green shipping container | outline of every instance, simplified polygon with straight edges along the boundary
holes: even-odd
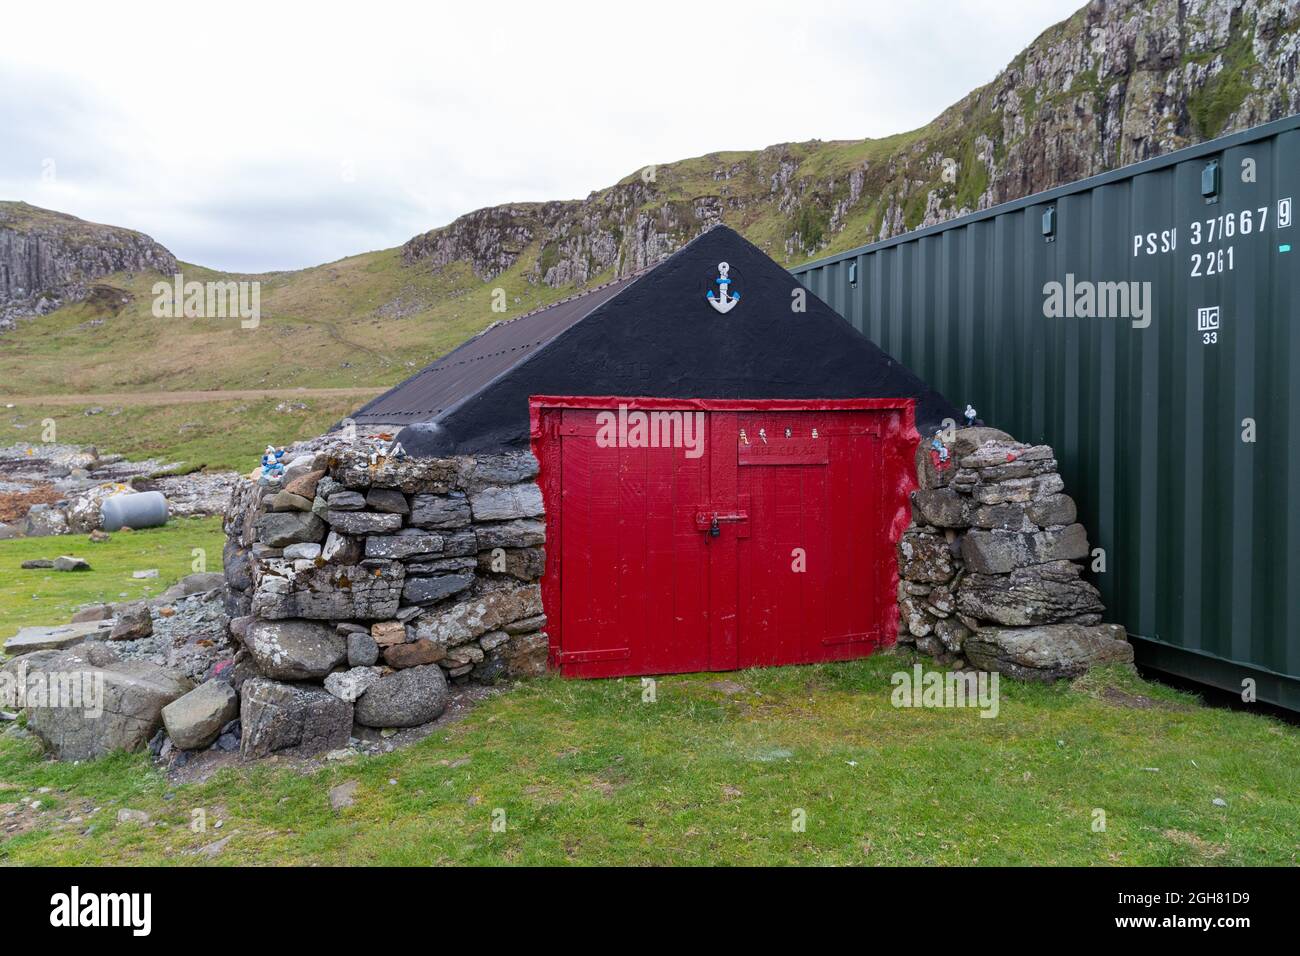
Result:
[[[1294,205],[1300,198],[1300,117],[1293,117],[796,268],[793,274],[861,331],[959,406],[972,403],[984,421],[1028,442],[1050,443],[1105,569],[1092,575],[1108,606],[1107,618],[1129,628],[1140,664],[1240,694],[1250,679],[1257,699],[1300,711],[1300,300],[1300,227],[1293,225]]]

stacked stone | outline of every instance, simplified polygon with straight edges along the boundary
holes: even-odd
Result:
[[[1122,627],[1101,624],[1104,608],[1098,590],[1084,578],[1080,561],[1090,555],[1086,531],[1076,520],[1075,502],[1065,493],[1053,450],[1047,445],[1025,445],[1000,430],[980,427],[958,430],[946,446],[946,462],[926,441],[917,449],[918,490],[912,494],[913,519],[898,545],[899,575],[900,643],[914,643],[919,650],[951,666],[973,665],[1032,680],[1076,676],[1093,664],[1133,659]]]
[[[317,752],[346,745],[354,723],[373,728],[409,727],[439,717],[448,702],[448,682],[490,682],[544,673],[549,644],[538,581],[544,569],[544,521],[536,458],[527,452],[454,459],[387,459],[361,444],[340,444],[294,459],[278,483],[245,482],[236,492],[226,522],[225,568],[231,629],[242,645],[234,670],[241,699],[242,753],[249,758],[283,750]]]

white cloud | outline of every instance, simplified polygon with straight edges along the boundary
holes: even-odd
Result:
[[[757,148],[777,142],[881,136],[916,128],[995,74],[1046,27],[1071,13],[1080,0],[747,3],[559,3],[416,4],[412,3],[218,4],[27,4],[5,10],[7,37],[0,56],[0,198],[13,198],[148,232],[185,260],[232,270],[297,268],[400,242],[472,209],[503,202],[581,197],[645,165],[721,150]],[[54,159],[55,180],[42,180],[42,161]]]

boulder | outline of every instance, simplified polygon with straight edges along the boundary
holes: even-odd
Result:
[[[54,569],[54,559],[29,559],[21,562],[20,568],[25,570]]]
[[[957,608],[962,614],[974,619],[1013,627],[1066,622],[1080,623],[1079,619],[1101,614],[1104,610],[1099,591],[1083,579],[1081,566],[1070,561],[1058,561],[1014,570],[1009,575],[970,573],[963,578],[957,590]]]
[[[329,495],[326,500],[328,509],[339,511],[362,511],[366,506],[366,497],[356,491],[348,490],[339,490]]]
[[[406,638],[406,629],[403,623],[399,621],[376,622],[372,625],[370,633],[373,640],[380,646],[388,646],[405,642]]]
[[[543,548],[502,549],[480,552],[477,558],[478,571],[485,573],[504,573],[522,581],[533,581],[541,577],[545,569],[545,552]]]
[[[28,673],[27,726],[60,760],[91,760],[116,750],[135,751],[143,748],[161,726],[161,710],[194,687],[192,682],[176,671],[142,660],[119,661],[98,667],[76,648],[43,659],[40,670]],[[48,690],[42,703],[35,703],[32,690],[39,684]]]
[[[239,714],[239,698],[231,684],[223,680],[209,680],[165,706],[161,713],[164,726],[174,746],[182,750],[195,750],[205,748],[215,742],[223,727]]]
[[[305,680],[322,678],[347,659],[347,641],[333,629],[322,624],[306,620],[256,620],[248,626],[245,644],[264,676],[282,680]]]
[[[922,520],[927,524],[942,528],[964,528],[970,525],[969,502],[967,498],[948,488],[915,491],[912,497],[913,503]]]
[[[315,543],[297,543],[284,548],[284,558],[288,560],[302,560],[313,561],[322,555],[322,545]]]
[[[1039,526],[1048,527],[1067,526],[1075,523],[1077,516],[1076,505],[1072,498],[1064,494],[1055,494],[1029,502],[1026,509],[1028,518]]]
[[[68,572],[87,571],[91,570],[91,565],[84,559],[79,557],[63,555],[53,560],[53,569],[57,571]]]
[[[453,459],[421,458],[377,458],[373,463],[368,452],[358,448],[348,450],[342,454],[338,463],[331,471],[332,476],[341,484],[351,489],[394,488],[408,494],[422,493],[445,494],[454,487],[457,474],[457,462]]]
[[[935,618],[927,609],[922,599],[908,595],[899,600],[899,605],[903,618],[903,622],[910,634],[916,637],[922,637],[930,635],[934,630]]]
[[[1081,559],[1089,554],[1085,528],[1077,523],[1061,529],[1022,533],[987,530],[972,530],[963,537],[961,547],[963,559],[970,570],[989,574],[1008,573],[1019,567],[1061,560]]]
[[[136,640],[150,636],[153,632],[151,612],[148,603],[142,601],[116,606],[114,621],[109,639],[114,641],[125,640]]]
[[[311,512],[313,508],[313,500],[293,493],[286,490],[282,490],[273,496],[270,502],[272,512],[288,512],[292,511]]]
[[[481,647],[475,643],[465,643],[452,648],[446,652],[446,657],[440,662],[443,667],[454,670],[466,665],[476,664],[484,659],[485,655]]]
[[[296,456],[285,468],[282,479],[284,485],[292,484],[299,479],[315,472],[324,470],[317,462],[315,454],[310,452]]]
[[[493,524],[478,525],[473,529],[476,536],[477,551],[490,550],[497,547],[506,548],[532,547],[543,544],[545,540],[545,526],[543,521],[531,518],[525,518]],[[450,549],[445,549],[445,553],[450,554]]]
[[[1064,483],[1059,475],[1054,473],[1031,478],[1018,478],[991,484],[978,484],[972,490],[973,497],[980,504],[1000,504],[1006,502],[1027,502],[1057,494],[1064,490]]]
[[[325,535],[326,525],[315,515],[309,512],[288,511],[268,513],[259,518],[256,523],[258,540],[271,548],[282,548],[296,543],[313,542],[320,542]]]
[[[364,555],[369,558],[403,559],[418,555],[435,555],[441,553],[444,545],[444,537],[438,534],[421,532],[414,529],[407,529],[401,533],[394,535],[382,535],[370,536],[365,539]]]
[[[944,619],[937,622],[935,626],[935,635],[947,651],[956,654],[963,653],[964,642],[971,632],[961,621],[954,619]]]
[[[530,451],[515,451],[497,455],[482,455],[464,458],[459,462],[459,485],[473,491],[489,486],[510,485],[535,478],[539,471],[538,461]]]
[[[406,571],[400,563],[386,562],[377,566],[361,565],[309,567],[289,575],[263,574],[253,595],[252,610],[255,615],[268,619],[305,618],[320,620],[370,620],[390,618],[397,613]]]
[[[252,574],[249,549],[238,544],[235,539],[228,539],[223,549],[223,572],[226,583],[233,590],[242,591],[250,589],[252,585]]]
[[[106,636],[111,626],[107,621],[99,619],[51,627],[33,626],[21,628],[16,635],[8,639],[4,645],[4,652],[11,657],[40,651],[59,650],[78,645],[91,638]]]
[[[505,666],[504,675],[512,679],[541,676],[546,672],[549,650],[549,637],[544,631],[514,636],[508,644],[498,649],[497,654]]]
[[[902,535],[898,545],[899,573],[902,578],[909,581],[943,583],[951,579],[955,571],[953,555],[947,541],[941,535],[910,531]]]
[[[379,645],[369,633],[349,632],[346,637],[347,647],[347,659],[349,666],[354,667],[374,665],[379,658]]]
[[[428,560],[406,561],[407,576],[429,576],[460,571],[468,571],[476,568],[478,563],[477,558],[467,556],[463,557],[441,558]]]
[[[542,613],[541,592],[537,585],[500,589],[476,596],[443,611],[432,613],[420,619],[416,634],[417,638],[427,638],[450,648],[469,641],[487,632],[503,629],[505,624]]]
[[[83,608],[74,613],[70,622],[74,624],[81,623],[106,621],[111,619],[113,615],[113,606],[109,604],[94,604]]]
[[[378,534],[396,531],[402,527],[402,516],[395,514],[354,511],[342,511],[331,508],[325,513],[325,519],[332,528],[340,533],[356,535]]]
[[[503,487],[488,487],[470,496],[470,508],[475,521],[500,521],[541,516],[544,512],[541,490],[534,482]]]
[[[222,572],[201,572],[188,575],[165,590],[160,596],[160,600],[167,601],[176,601],[188,596],[209,592],[221,588],[225,585],[226,579]]]
[[[326,539],[319,557],[328,563],[343,565],[356,565],[362,558],[362,545],[360,539],[339,534],[331,529]]]
[[[982,628],[964,640],[964,653],[971,664],[980,669],[997,671],[1019,679],[1042,681],[1077,677],[1096,665],[1133,662],[1133,650],[1122,627],[1115,625],[1082,626],[1073,624],[1058,624],[1044,626],[1017,628]]]
[[[447,648],[428,639],[420,639],[413,642],[392,645],[384,648],[383,657],[386,664],[396,669],[400,669],[429,664],[438,663],[448,656]]]
[[[950,446],[951,456],[954,460],[959,461],[977,450],[989,442],[1015,442],[1011,435],[1001,430],[985,426],[971,426],[955,430],[953,437],[953,441]]]
[[[366,496],[365,501],[367,507],[376,512],[406,515],[410,513],[410,508],[406,496],[396,489],[378,488],[372,488]]]
[[[503,629],[508,635],[514,636],[541,630],[546,627],[547,619],[543,613],[506,624]]]
[[[242,733],[240,744],[241,758],[254,759],[285,751],[302,756],[310,756],[345,747],[349,743],[353,721],[353,705],[340,699],[321,687],[299,684],[287,684],[264,678],[251,678],[242,687],[240,718]]]
[[[353,703],[371,686],[380,680],[384,672],[382,668],[373,666],[353,667],[346,671],[338,671],[325,676],[324,685],[326,690],[343,701]]]
[[[442,669],[436,663],[404,669],[384,677],[367,689],[357,702],[355,713],[356,721],[364,726],[380,728],[417,726],[436,719],[446,708],[449,697],[448,685]]]
[[[66,515],[64,511],[48,504],[38,504],[30,507],[24,525],[25,534],[30,537],[52,536],[70,533]]]
[[[433,604],[470,587],[475,582],[475,576],[471,573],[438,575],[427,577],[408,577],[403,588],[403,602],[409,605],[422,605]]]
[[[454,529],[467,526],[471,521],[471,514],[468,500],[464,494],[458,492],[445,495],[416,495],[412,500],[410,524],[415,527],[427,529]]]
[[[283,487],[283,491],[310,500],[314,499],[321,478],[325,476],[324,470],[314,470],[286,482]]]
[[[0,522],[0,540],[8,540],[17,538],[22,534],[21,530],[13,525],[2,522]]]
[[[475,528],[468,527],[453,531],[443,532],[444,540],[442,554],[443,558],[449,558],[474,555],[478,548],[478,543]]]

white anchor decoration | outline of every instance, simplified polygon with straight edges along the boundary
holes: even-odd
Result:
[[[740,302],[740,294],[733,295],[729,293],[729,286],[732,281],[729,277],[729,263],[723,261],[718,264],[719,276],[715,281],[719,288],[717,297],[711,289],[706,295],[711,306],[720,313],[726,314]]]

